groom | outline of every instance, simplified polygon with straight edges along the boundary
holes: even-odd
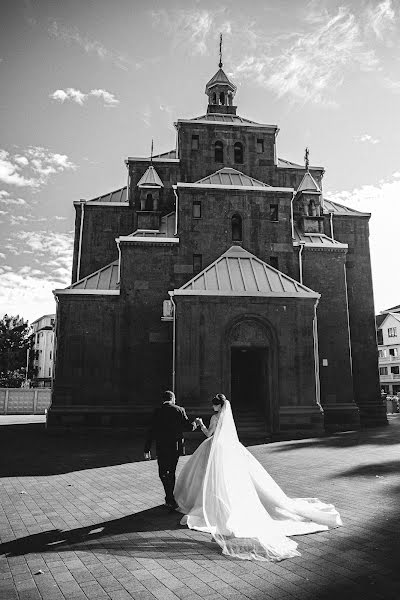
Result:
[[[153,440],[155,440],[159,472],[159,476],[164,487],[166,505],[173,510],[177,505],[173,495],[175,484],[175,473],[178,461],[180,455],[184,454],[183,436],[182,431],[194,431],[196,428],[195,420],[191,422],[187,416],[184,408],[176,405],[175,394],[171,391],[164,391],[161,406],[155,409],[147,435],[144,450],[144,455],[146,460],[152,459],[150,452]]]

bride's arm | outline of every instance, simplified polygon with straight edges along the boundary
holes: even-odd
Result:
[[[211,437],[214,433],[216,428],[217,420],[216,416],[214,414],[211,418],[209,428],[205,427],[204,422],[200,427],[202,431],[207,437]]]

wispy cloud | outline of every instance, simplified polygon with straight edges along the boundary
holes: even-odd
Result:
[[[50,24],[48,30],[51,36],[61,40],[69,44],[75,44],[82,48],[87,54],[91,54],[96,56],[100,59],[109,61],[119,68],[126,70],[130,64],[130,62],[127,57],[120,53],[107,49],[103,44],[98,41],[89,39],[86,35],[84,35],[75,27],[67,27],[54,20]]]
[[[151,125],[151,121],[152,113],[151,109],[149,105],[147,105],[144,110],[142,114],[142,120],[146,126],[146,127],[150,127]]]
[[[119,100],[115,96],[115,95],[103,89],[92,89],[90,92],[86,93],[74,88],[66,88],[65,90],[59,89],[50,94],[49,97],[54,100],[63,103],[67,100],[74,102],[82,106],[90,97],[94,97],[103,100],[104,106],[109,107],[114,107],[119,104]]]
[[[23,154],[19,153],[13,155],[4,149],[0,149],[0,181],[11,186],[37,188],[47,183],[50,176],[68,170],[73,170],[77,168],[66,155],[52,152],[45,148],[37,146],[30,146]],[[0,195],[0,200],[7,202],[11,204],[21,203],[21,198],[17,201],[13,200],[7,192]]]
[[[11,205],[26,206],[27,204],[28,203],[24,200],[25,199],[12,197],[10,193],[8,191],[4,190],[0,190],[0,202],[4,205]]]
[[[174,47],[184,45],[190,54],[196,54],[203,55],[207,54],[211,45],[214,51],[217,44],[210,44],[211,37],[215,38],[217,32],[231,33],[231,24],[229,20],[223,18],[225,11],[223,8],[218,10],[196,9],[156,10],[151,13],[154,26],[158,27],[167,33],[174,41]]]
[[[392,5],[392,0],[385,0],[375,5],[375,4],[369,7],[367,11],[367,27],[371,29],[378,39],[382,40],[387,33],[393,31],[394,24],[396,15]]]
[[[362,143],[369,143],[375,145],[379,143],[381,141],[380,140],[368,134],[363,134],[358,136],[357,137],[356,135],[355,140]]]
[[[272,89],[278,97],[287,96],[297,101],[331,106],[335,104],[330,93],[340,86],[344,79],[345,69],[355,69],[370,70],[378,66],[378,62],[373,50],[365,48],[359,24],[355,16],[348,8],[340,7],[333,16],[324,11],[314,15],[314,22],[310,32],[296,34],[288,38],[289,44],[284,49],[280,43],[276,57],[271,55],[271,49],[268,45],[268,52],[260,46],[259,52],[247,55],[234,71],[234,75],[241,78],[252,79],[260,85]]]

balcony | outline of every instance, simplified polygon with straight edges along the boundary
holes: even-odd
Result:
[[[384,364],[390,363],[397,362],[400,364],[400,356],[394,356],[388,355],[390,356],[383,357],[379,357],[379,365]]]
[[[388,382],[396,381],[400,382],[400,374],[394,374],[390,373],[386,375],[379,375],[380,381],[381,383]]]

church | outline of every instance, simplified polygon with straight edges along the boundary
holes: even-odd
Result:
[[[206,114],[176,121],[176,148],[160,155],[126,158],[127,186],[94,199],[75,201],[75,234],[71,286],[53,291],[57,300],[55,367],[52,402],[48,415],[48,427],[114,427],[143,428],[164,389],[174,389],[178,401],[190,414],[208,416],[212,396],[221,391],[230,399],[240,435],[255,433],[265,440],[288,439],[387,423],[380,395],[369,242],[369,215],[323,198],[323,166],[311,166],[307,149],[303,165],[280,158],[277,151],[278,125],[255,122],[239,115],[235,104],[236,86],[227,76],[220,59],[219,69],[206,85]]]

